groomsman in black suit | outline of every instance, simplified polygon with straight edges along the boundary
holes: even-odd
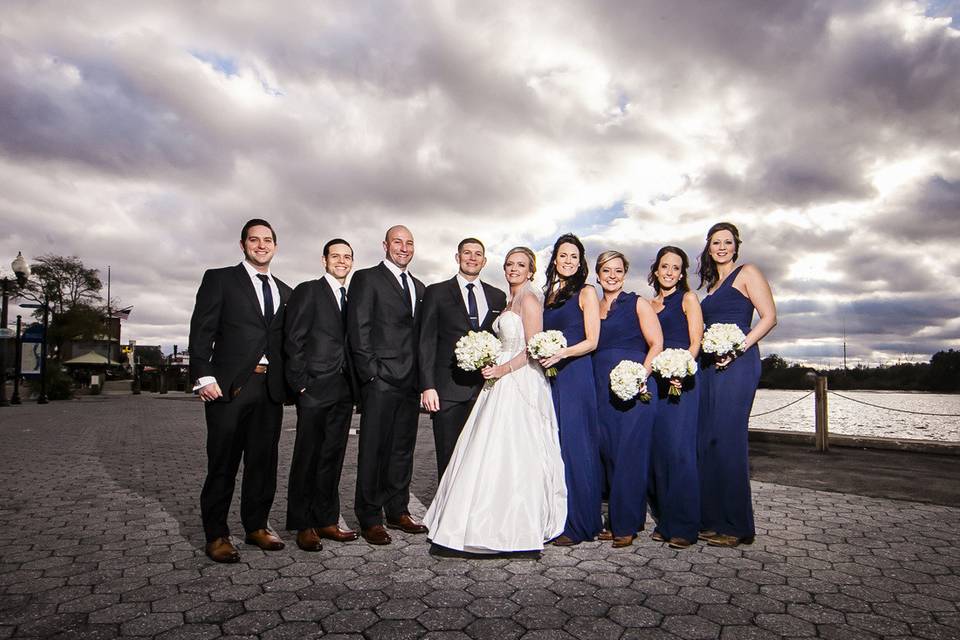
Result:
[[[348,305],[347,277],[352,269],[353,251],[347,240],[337,238],[327,242],[323,249],[323,262],[326,273],[322,278],[302,283],[296,287],[285,309],[285,332],[284,349],[286,381],[297,397],[297,433],[290,470],[286,529],[298,530],[296,544],[305,551],[322,550],[322,538],[344,542],[357,539],[357,532],[338,527],[340,511],[339,485],[348,437],[355,390],[346,336],[346,316]]]
[[[279,441],[286,388],[283,373],[283,343],[284,307],[292,290],[270,273],[269,265],[276,251],[276,235],[268,221],[253,218],[244,225],[239,239],[245,258],[239,265],[206,271],[198,291],[190,327],[191,374],[197,385],[193,388],[205,402],[208,470],[201,494],[201,510],[206,539],[206,554],[216,562],[237,562],[240,555],[230,540],[227,520],[239,465],[244,462],[241,492],[241,520],[246,532],[245,541],[266,550],[281,550],[285,544],[268,526],[268,520],[275,493]]]
[[[354,363],[361,383],[361,413],[355,504],[355,510],[364,540],[377,545],[390,544],[392,540],[383,525],[385,514],[387,527],[411,533],[426,533],[428,529],[410,515],[408,506],[419,413],[419,395],[417,364],[419,314],[424,288],[423,283],[409,274],[407,268],[414,255],[414,238],[406,227],[399,225],[388,229],[383,244],[385,259],[378,266],[357,271],[352,278],[348,308],[348,335]]]
[[[459,243],[455,258],[459,267],[458,273],[452,279],[427,286],[423,299],[419,348],[419,364],[422,405],[432,414],[439,479],[443,475],[461,431],[485,382],[479,372],[466,372],[458,367],[454,353],[457,341],[470,331],[492,331],[493,320],[505,309],[506,296],[503,291],[479,280],[479,275],[486,262],[484,244],[476,238],[466,238]]]

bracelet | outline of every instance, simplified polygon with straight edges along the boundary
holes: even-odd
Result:
[[[510,373],[513,373],[514,370],[513,370],[512,366],[513,365],[508,362],[508,368]]]

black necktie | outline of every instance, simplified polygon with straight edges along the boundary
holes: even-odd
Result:
[[[400,275],[402,283],[405,299],[407,303],[408,308],[410,311],[411,315],[413,315],[413,304],[412,304],[410,288],[406,273],[402,272]]]
[[[474,284],[469,282],[466,286],[467,290],[468,315],[471,326],[475,331],[478,331],[480,327],[477,300],[474,291]]]
[[[347,304],[346,289],[343,285],[340,288],[340,302],[341,314],[344,325],[346,328],[347,310]]]
[[[261,280],[263,296],[263,314],[265,321],[268,326],[271,324],[274,314],[274,305],[272,292],[269,281],[269,276],[262,274],[257,274],[257,277]]]

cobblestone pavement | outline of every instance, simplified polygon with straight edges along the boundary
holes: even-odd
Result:
[[[242,562],[218,566],[205,559],[197,505],[204,465],[202,411],[198,403],[179,395],[120,397],[0,408],[0,638],[100,638],[123,637],[200,638],[475,638],[767,638],[784,637],[960,639],[960,508],[830,493],[755,481],[758,539],[754,545],[733,550],[698,546],[678,553],[645,538],[625,551],[596,543],[546,550],[540,559],[447,559],[431,556],[422,536],[396,535],[393,546],[374,548],[361,541],[343,544],[326,542],[324,551],[310,555],[297,549],[289,533],[285,551],[267,553],[241,543]],[[421,430],[413,492],[428,505],[436,485],[431,433],[425,424]],[[286,412],[281,449],[281,479],[273,521],[282,525],[287,468],[293,441],[293,410]],[[345,519],[350,525],[356,439],[351,438],[343,495]],[[230,524],[240,526],[235,510]]]

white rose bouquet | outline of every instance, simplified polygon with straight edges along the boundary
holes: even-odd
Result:
[[[703,352],[712,354],[718,361],[727,357],[734,358],[744,351],[744,345],[746,337],[742,330],[737,325],[730,323],[716,323],[709,326],[705,332],[702,340]],[[718,365],[717,370],[721,370],[730,363],[722,367]]]
[[[485,331],[470,331],[458,340],[455,347],[455,355],[458,367],[465,371],[476,371],[490,365],[495,364],[502,349],[502,342],[492,334]]]
[[[556,355],[559,351],[567,346],[567,340],[561,331],[557,330],[546,330],[538,333],[531,337],[527,345],[527,352],[534,358],[538,360]],[[558,373],[556,367],[551,367],[545,372],[548,377],[554,377]]]
[[[652,360],[651,368],[662,377],[672,382],[679,381],[688,376],[695,374],[697,370],[697,364],[691,353],[685,349],[671,348],[663,351]],[[679,397],[682,392],[680,387],[670,383],[667,395]]]
[[[610,386],[614,394],[623,401],[628,401],[639,396],[639,400],[643,402],[649,402],[651,395],[645,391],[641,395],[640,390],[643,386],[648,376],[648,372],[642,364],[631,360],[623,360],[614,367],[610,374]]]

